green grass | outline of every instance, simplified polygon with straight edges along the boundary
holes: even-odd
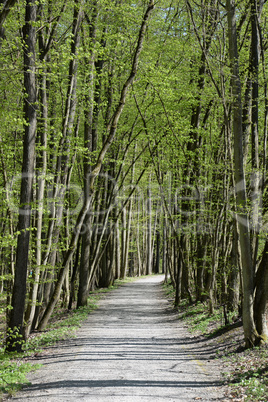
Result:
[[[24,385],[30,384],[26,377],[27,373],[31,371],[35,370],[41,366],[39,365],[34,365],[28,362],[24,361],[23,354],[10,356],[6,354],[1,349],[0,354],[0,399],[2,394],[6,393],[10,395],[14,395]]]
[[[222,324],[222,313],[220,309],[215,309],[214,314],[209,315],[208,311],[208,307],[203,303],[199,303],[188,307],[186,312],[183,312],[181,316],[187,323],[189,327],[190,332],[195,332],[200,331],[203,335],[208,334],[210,324],[217,325],[219,328]]]
[[[185,299],[183,299],[177,309],[178,309],[179,318],[183,319],[187,324],[188,328],[190,332],[195,332],[199,331],[206,336],[210,330],[210,324],[216,325],[217,329],[223,325],[223,313],[222,309],[215,309],[214,314],[210,315],[208,312],[208,307],[206,303],[189,304],[189,302]],[[168,298],[175,300],[175,291],[170,282],[163,284],[164,291]]]

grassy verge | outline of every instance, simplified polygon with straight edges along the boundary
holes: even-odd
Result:
[[[213,315],[208,315],[208,306],[204,303],[189,305],[184,299],[178,309],[178,317],[184,320],[190,332],[206,337],[208,341],[216,342],[218,346],[218,351],[217,355],[222,361],[227,368],[225,375],[228,384],[230,388],[230,397],[235,400],[252,401],[267,401],[268,389],[268,346],[246,350],[244,349],[243,330],[241,321],[234,322],[232,316],[229,317],[232,324],[224,325],[224,318],[222,308],[216,309]],[[165,284],[164,289],[168,298],[173,301],[175,296],[174,291],[171,284]]]
[[[0,347],[0,402],[4,395],[13,395],[25,385],[29,384],[26,374],[41,367],[39,365],[30,363],[26,360],[31,356],[41,353],[42,349],[53,345],[57,342],[68,338],[75,337],[75,332],[82,324],[90,313],[97,308],[99,299],[106,293],[117,288],[123,284],[138,279],[136,278],[127,278],[124,280],[116,280],[113,286],[106,289],[99,289],[91,293],[88,302],[88,306],[77,309],[69,310],[61,308],[56,311],[51,319],[50,323],[45,331],[32,333],[23,348],[23,353],[12,353],[8,354],[4,353],[4,346]]]

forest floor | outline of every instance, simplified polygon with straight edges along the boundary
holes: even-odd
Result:
[[[42,364],[41,368],[26,375],[31,384],[26,386],[13,397],[5,397],[1,400],[20,401],[77,401],[141,401],[264,401],[266,397],[261,396],[260,387],[264,386],[259,377],[267,381],[267,349],[255,349],[247,352],[243,348],[243,334],[241,322],[236,322],[227,327],[220,326],[215,320],[206,322],[207,314],[205,305],[176,310],[172,306],[172,302],[165,293],[161,284],[164,278],[162,275],[142,278],[126,284],[100,297],[97,309],[90,313],[74,337],[70,337],[23,359],[32,364]],[[206,336],[204,336],[204,327],[206,323]],[[199,314],[202,309],[204,314]]]

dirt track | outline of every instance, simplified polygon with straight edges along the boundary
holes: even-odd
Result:
[[[54,401],[108,401],[124,402],[169,401],[206,401],[225,400],[219,364],[212,356],[214,350],[200,339],[192,337],[170,308],[168,302],[163,295],[160,284],[163,276],[154,276],[129,283],[110,293],[99,303],[99,308],[92,313],[77,334],[77,338],[63,342],[52,349],[52,354],[41,356],[36,362],[44,364],[43,368],[28,376],[32,384],[13,397],[11,401]]]

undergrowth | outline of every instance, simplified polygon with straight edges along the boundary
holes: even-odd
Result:
[[[243,396],[245,401],[267,401],[268,389],[268,348],[260,347],[255,347],[257,348],[245,350],[241,352],[234,353],[228,357],[228,361],[232,363],[232,370],[227,375],[228,381],[232,384],[233,396]]]
[[[31,356],[38,355],[44,347],[48,347],[53,345],[57,342],[68,338],[75,337],[75,332],[82,324],[93,310],[97,308],[97,303],[103,294],[119,287],[124,283],[137,279],[138,278],[127,278],[123,280],[116,280],[113,285],[106,289],[102,288],[90,293],[87,306],[76,309],[70,310],[63,308],[58,308],[53,315],[45,331],[32,333],[27,341],[23,346],[23,353],[5,353],[4,345],[0,346],[0,402],[4,395],[13,395],[25,385],[29,384],[26,374],[41,367],[39,364],[33,364],[26,360]]]
[[[224,358],[230,368],[226,374],[227,382],[230,387],[230,396],[235,400],[254,402],[259,401],[267,401],[268,389],[268,346],[264,347],[245,350],[240,344],[234,345],[234,342],[239,342],[235,335],[240,328],[233,325],[225,325],[223,312],[223,308],[216,308],[213,315],[208,313],[208,305],[204,303],[189,304],[187,300],[183,300],[178,307],[178,317],[185,321],[190,332],[205,335],[208,339],[217,337],[217,341],[220,344],[233,342],[233,346],[231,352],[226,346],[226,354]],[[171,283],[163,284],[166,296],[174,302],[175,296],[175,292]],[[235,317],[230,314],[228,318],[232,321]]]

